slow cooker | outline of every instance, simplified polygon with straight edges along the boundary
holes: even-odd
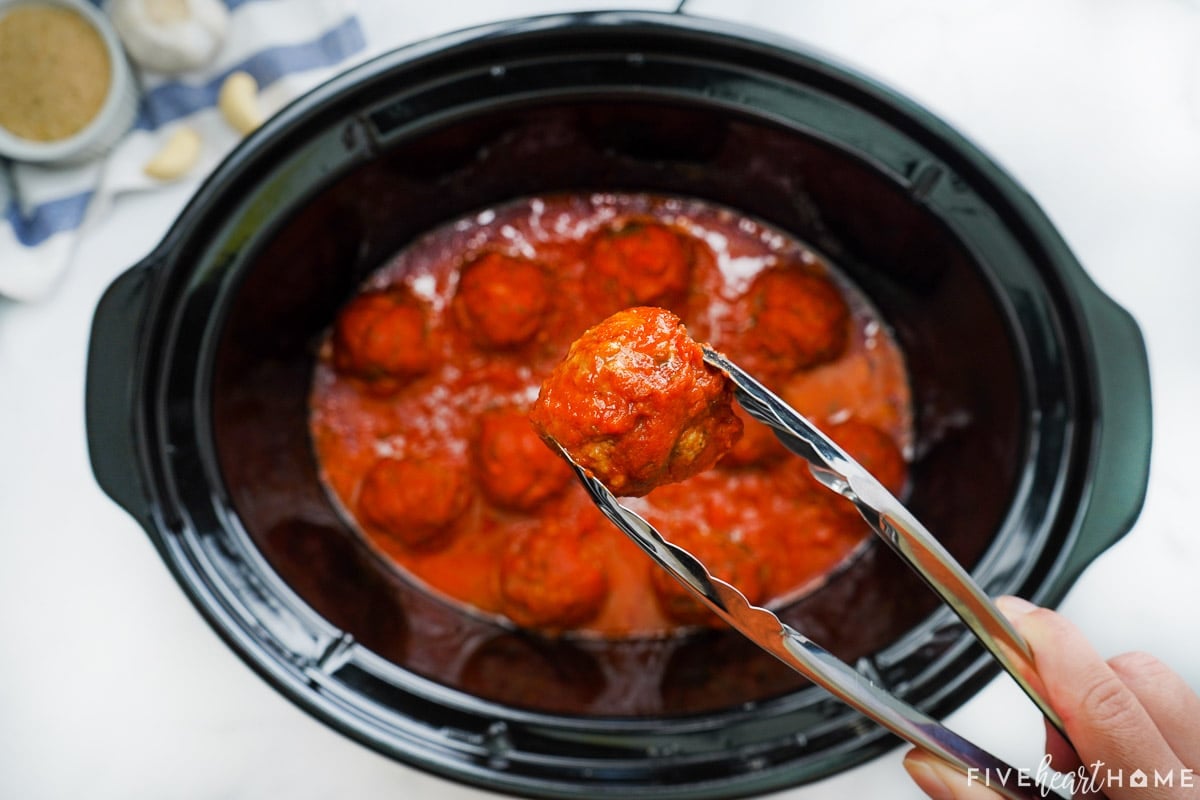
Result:
[[[1150,399],[1145,349],[1136,323],[1093,284],[1037,205],[1005,172],[946,124],[898,93],[799,45],[757,30],[682,16],[604,12],[520,20],[456,33],[385,54],[334,79],[283,110],[233,152],[204,183],[158,247],[111,285],[96,310],[88,364],[86,417],[92,464],[99,485],[140,523],[199,612],[251,668],[308,713],[381,753],[455,780],[533,797],[724,798],[753,794],[819,779],[880,754],[897,741],[729,632],[711,631],[670,638],[618,641],[549,638],[467,614],[405,581],[357,538],[322,490],[307,432],[306,401],[317,345],[338,310],[371,271],[423,232],[450,219],[515,198],[562,192],[648,192],[700,198],[765,221],[820,249],[872,299],[904,350],[913,388],[916,443],[908,505],[991,594],[1014,593],[1054,606],[1085,567],[1129,529],[1142,504],[1150,457]],[[996,668],[957,620],[884,546],[871,546],[821,588],[786,608],[784,619],[899,696],[935,716],[945,715],[986,684]]]

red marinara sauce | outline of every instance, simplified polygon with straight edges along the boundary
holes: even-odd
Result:
[[[377,552],[427,589],[474,610],[552,635],[571,633],[612,637],[659,635],[714,620],[595,509],[562,460],[542,443],[527,417],[541,384],[584,331],[625,307],[659,306],[679,315],[691,337],[727,353],[822,427],[898,493],[904,491],[911,434],[911,402],[902,354],[876,312],[856,289],[808,247],[776,230],[724,208],[691,199],[639,194],[572,194],[521,200],[443,225],[410,245],[375,273],[339,314],[317,360],[310,399],[310,428],[323,482],[346,516]],[[714,468],[625,502],[759,604],[783,603],[810,590],[855,552],[870,533],[852,507],[812,481],[803,462],[785,452],[767,429],[736,409],[745,433]]]

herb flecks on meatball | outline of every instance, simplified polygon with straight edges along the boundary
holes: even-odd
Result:
[[[600,612],[608,596],[609,586],[605,571],[601,568],[595,533],[588,529],[550,523],[540,528],[531,528],[520,532],[511,541],[502,558],[500,573],[500,584],[504,613],[518,625],[555,631],[567,630],[586,624]]]
[[[359,492],[358,509],[362,517],[385,535],[411,549],[434,548],[446,543],[453,534],[454,524],[467,510],[472,495],[469,477],[464,465],[448,458],[400,459],[387,457],[378,460],[365,475]]]
[[[333,362],[339,371],[370,383],[376,382],[391,389],[396,381],[419,376],[432,370],[437,359],[427,304],[405,289],[366,292],[355,298],[341,310],[335,323],[333,337]]]
[[[834,360],[845,351],[849,337],[850,311],[842,294],[828,278],[796,268],[778,267],[762,272],[738,301],[736,311],[742,327],[727,349],[729,355],[749,372],[770,385],[792,373]]]
[[[480,484],[487,498],[501,507],[521,511],[530,511],[539,507],[548,499],[560,493],[571,482],[572,474],[566,463],[544,445],[524,412],[515,408],[489,412],[481,416],[476,444],[476,468]]]
[[[726,532],[708,529],[694,522],[688,523],[677,519],[665,522],[651,519],[663,530],[669,530],[672,543],[682,548],[702,563],[713,576],[733,585],[753,604],[761,603],[764,599],[761,582],[760,566],[745,544]],[[672,575],[656,565],[651,565],[650,580],[657,601],[665,616],[680,624],[695,625],[719,623],[718,618],[696,598],[691,590]]]
[[[570,348],[568,354],[543,383],[530,418],[544,439],[560,444],[577,463],[591,472],[617,495],[638,497],[665,483],[680,481],[711,467],[738,441],[743,426],[732,410],[732,388],[726,376],[703,362],[703,350],[689,335],[677,315],[659,308],[637,307],[617,313],[585,332]]]
[[[482,346],[498,349],[515,347],[531,340],[540,328],[543,316],[550,303],[550,288],[546,275],[540,266],[533,262],[492,252],[472,261],[463,268],[456,294],[455,303],[460,319]]]
[[[593,305],[607,312],[632,306],[657,305],[682,311],[691,282],[693,255],[690,244],[677,232],[663,224],[635,221],[614,229],[599,232],[591,241],[586,258],[589,269],[586,275],[585,289]]]

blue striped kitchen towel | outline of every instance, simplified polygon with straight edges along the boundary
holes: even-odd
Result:
[[[352,0],[225,0],[231,13],[228,37],[215,62],[204,70],[169,79],[147,73],[139,76],[142,94],[134,128],[102,159],[76,167],[58,168],[14,163],[0,164],[0,225],[0,294],[19,300],[32,300],[48,295],[71,261],[79,233],[105,215],[113,198],[124,192],[153,190],[163,185],[145,175],[142,168],[179,125],[187,124],[199,133],[203,142],[202,160],[186,179],[196,185],[237,143],[240,137],[228,126],[215,107],[218,91],[227,74],[241,69],[252,74],[259,84],[261,109],[268,115],[366,54],[366,42]]]

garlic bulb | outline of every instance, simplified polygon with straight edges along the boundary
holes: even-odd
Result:
[[[225,39],[229,15],[226,6],[219,0],[111,0],[107,8],[113,24],[131,58],[147,70],[171,74],[202,67],[214,59]]]

